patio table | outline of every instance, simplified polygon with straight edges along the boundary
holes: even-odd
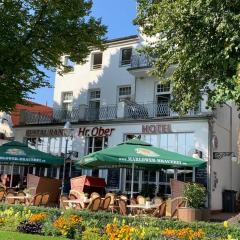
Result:
[[[148,205],[144,204],[133,204],[125,206],[128,208],[136,208],[145,210],[148,209],[158,208],[160,204],[152,204]]]

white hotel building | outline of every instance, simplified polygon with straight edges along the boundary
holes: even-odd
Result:
[[[78,152],[78,156],[72,157],[74,161],[89,153],[118,144],[127,139],[136,136],[158,147],[192,156],[196,151],[207,163],[206,170],[194,169],[164,169],[160,167],[154,171],[135,170],[134,191],[139,193],[145,184],[156,184],[157,190],[165,194],[170,194],[169,178],[175,178],[180,180],[201,182],[206,185],[209,191],[209,204],[212,210],[222,210],[222,190],[227,189],[240,190],[240,168],[237,160],[231,156],[237,153],[237,142],[239,127],[238,114],[233,106],[225,105],[214,110],[206,110],[206,98],[200,103],[198,111],[190,111],[186,116],[180,117],[169,109],[169,101],[171,97],[171,86],[162,85],[157,78],[151,77],[148,73],[151,67],[146,57],[138,55],[137,51],[145,42],[143,38],[137,35],[110,40],[106,42],[106,49],[102,52],[97,50],[92,52],[87,59],[86,63],[82,65],[73,64],[73,71],[61,76],[56,74],[54,93],[54,101],[53,112],[39,113],[22,112],[21,126],[15,129],[15,139],[19,141],[27,141],[41,150],[55,154],[64,153],[66,139],[63,135],[62,129],[65,122],[70,121],[74,129],[73,138],[69,140],[68,151]],[[110,191],[130,192],[131,169],[116,169],[88,170],[82,170],[82,174],[104,177]],[[36,174],[61,178],[62,169],[48,169],[34,168],[30,171]],[[67,64],[72,64],[66,56],[62,59]],[[79,175],[79,172],[72,170],[72,175]]]

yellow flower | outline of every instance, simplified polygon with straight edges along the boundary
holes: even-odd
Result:
[[[224,225],[225,228],[228,228],[229,224],[228,221],[224,221],[223,225]]]

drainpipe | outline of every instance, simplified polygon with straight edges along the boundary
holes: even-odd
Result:
[[[230,126],[229,133],[229,148],[230,148],[229,152],[232,152],[232,106],[228,105],[230,104],[225,103],[225,105],[229,107],[230,117],[229,121],[230,120],[229,126],[230,124],[229,128]],[[231,191],[233,187],[232,184],[232,171],[233,173],[232,168],[232,155],[230,155],[230,160],[229,158],[230,164],[230,189]]]
[[[212,186],[211,182],[212,176],[212,163],[213,149],[212,145],[213,127],[213,119],[209,119],[208,122],[208,154],[207,171],[207,177],[208,175],[207,184],[207,189],[209,194],[208,195],[208,208],[211,209],[211,202]]]

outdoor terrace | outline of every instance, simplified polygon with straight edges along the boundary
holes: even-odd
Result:
[[[20,111],[20,125],[47,124],[54,124],[63,123],[67,121],[78,123],[77,122],[105,121],[114,120],[128,120],[159,119],[180,116],[175,112],[171,111],[168,103],[164,104],[153,103],[155,102],[149,103],[140,104],[133,102],[129,101],[125,101],[115,105],[101,106],[98,108],[91,108],[87,106],[83,105],[77,108],[74,108],[70,111],[63,109],[55,109],[52,111],[40,112],[36,112],[24,110]],[[202,115],[200,108],[197,111],[193,110],[189,111],[186,116],[193,116]]]

